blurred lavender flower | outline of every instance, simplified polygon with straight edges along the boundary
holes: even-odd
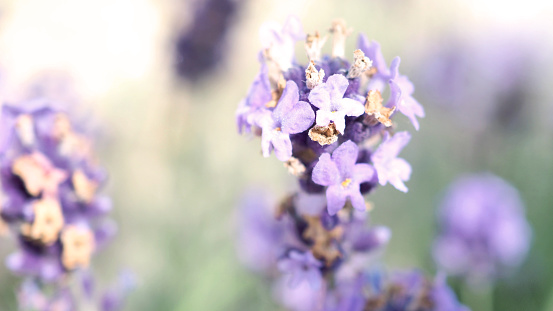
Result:
[[[193,19],[188,27],[178,34],[175,44],[175,68],[178,75],[192,82],[196,82],[202,77],[207,75],[215,69],[224,60],[225,50],[228,44],[228,35],[237,13],[244,0],[207,0],[195,2],[194,14],[191,15]]]
[[[440,207],[439,214],[440,232],[434,244],[434,257],[438,265],[450,274],[464,277],[472,281],[484,281],[495,278],[506,268],[518,266],[526,256],[530,245],[531,235],[531,229],[524,215],[524,206],[516,189],[498,177],[488,174],[464,176],[458,179],[450,186]]]
[[[530,123],[523,121],[535,110],[531,108],[532,103],[530,98],[535,91],[542,51],[535,47],[542,46],[529,36],[502,32],[482,32],[464,39],[449,36],[446,43],[442,40],[436,40],[441,43],[429,47],[421,57],[423,71],[418,72],[418,79],[423,85],[430,101],[444,108],[458,120],[459,124],[470,130],[489,130],[489,126],[498,126],[502,129],[516,129]]]
[[[92,144],[88,137],[77,130],[68,115],[44,100],[22,102],[18,105],[3,105],[0,117],[0,179],[4,196],[0,215],[9,225],[18,240],[19,249],[5,260],[7,267],[14,272],[42,286],[57,288],[58,293],[48,299],[44,310],[52,309],[51,304],[60,304],[59,310],[75,310],[74,303],[66,303],[71,293],[64,285],[64,281],[74,271],[88,267],[91,257],[95,253],[115,234],[116,228],[113,222],[106,217],[111,208],[110,199],[98,193],[106,179],[105,171],[96,164],[96,160],[92,152]],[[25,284],[23,292],[29,292],[29,286]]]
[[[317,290],[320,288],[322,281],[322,276],[319,269],[322,265],[320,261],[315,258],[311,252],[306,252],[304,253],[291,249],[285,257],[279,260],[278,265],[279,271],[289,274],[290,278],[288,283],[291,288],[297,288],[303,281],[307,281],[313,290]]]

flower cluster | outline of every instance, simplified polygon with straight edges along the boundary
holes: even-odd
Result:
[[[196,6],[190,26],[183,31],[179,33],[175,43],[175,67],[177,74],[181,77],[193,82],[215,69],[224,57],[224,51],[229,30],[243,1],[233,0],[208,0],[194,3]]]
[[[75,310],[75,304],[68,288],[64,286],[72,272],[85,269],[89,266],[91,258],[116,232],[115,223],[106,217],[111,208],[111,199],[98,193],[107,178],[104,170],[98,166],[92,151],[92,143],[80,128],[61,110],[53,109],[49,102],[42,100],[34,100],[15,105],[3,105],[0,118],[0,177],[3,195],[1,217],[18,241],[18,250],[7,258],[6,263],[11,271],[28,279],[22,289],[22,297],[38,297],[34,293],[42,287],[54,287],[55,293],[52,297],[40,296],[43,302],[32,307],[41,310],[51,310],[53,305],[60,305],[59,310]],[[34,298],[20,304],[36,302]]]
[[[531,229],[524,215],[524,207],[516,189],[501,179],[490,174],[464,176],[455,181],[448,190],[440,207],[439,214],[440,233],[434,244],[434,257],[440,268],[450,274],[463,277],[472,282],[488,281],[498,276],[508,267],[515,267],[520,264],[528,252],[531,236]]]
[[[370,205],[363,197],[378,185],[390,184],[402,192],[408,192],[405,182],[409,180],[412,167],[398,155],[411,138],[408,132],[395,132],[393,120],[396,110],[406,116],[418,131],[419,126],[417,118],[425,116],[423,108],[412,96],[414,89],[408,78],[398,73],[400,58],[395,58],[388,68],[377,42],[371,42],[362,34],[359,39],[359,48],[353,52],[351,64],[345,57],[345,42],[351,31],[341,19],[332,22],[332,55],[322,55],[322,48],[328,38],[317,32],[305,36],[300,21],[290,16],[282,28],[276,24],[265,24],[261,30],[263,49],[260,53],[261,70],[235,113],[239,132],[260,135],[262,154],[268,158],[272,152],[299,181],[300,189],[280,202],[275,214],[270,212],[265,198],[258,193],[245,201],[240,229],[240,255],[249,267],[275,278],[275,295],[280,303],[293,310],[409,310],[410,306],[419,307],[413,299],[420,296],[425,299],[425,310],[441,310],[446,303],[458,304],[454,297],[443,303],[443,294],[437,294],[445,285],[420,280],[412,284],[405,280],[404,292],[397,296],[386,293],[388,285],[381,284],[367,297],[365,288],[371,284],[365,279],[367,265],[389,241],[391,233],[387,227],[371,227],[367,225]],[[304,39],[308,65],[298,64],[293,57],[296,42]],[[385,301],[372,307],[372,300],[380,297]],[[382,95],[386,90],[389,85],[389,97],[385,103]]]

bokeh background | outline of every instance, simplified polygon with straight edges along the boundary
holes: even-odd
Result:
[[[462,300],[476,311],[553,310],[553,102],[553,2],[544,0],[509,1],[489,0],[385,0],[359,1],[240,0],[228,29],[225,46],[216,68],[197,79],[180,78],[175,69],[175,43],[179,35],[192,26],[195,9],[203,1],[149,0],[1,0],[0,5],[0,93],[3,101],[17,101],[37,93],[65,102],[91,116],[98,138],[96,148],[111,177],[105,191],[113,197],[115,207],[112,214],[119,224],[119,234],[109,247],[94,259],[95,272],[100,275],[100,285],[109,283],[121,268],[130,268],[137,275],[138,287],[129,298],[126,310],[277,310],[266,282],[245,269],[237,259],[235,241],[237,229],[236,212],[241,195],[252,186],[264,188],[278,198],[297,186],[277,159],[261,157],[259,140],[238,136],[233,113],[259,68],[257,56],[260,46],[257,30],[265,20],[283,21],[288,14],[297,14],[303,22],[305,32],[326,31],[332,19],[342,17],[356,31],[347,43],[348,52],[354,49],[359,31],[380,42],[388,63],[396,54],[402,57],[402,70],[416,85],[415,97],[424,105],[427,115],[402,156],[410,162],[414,170],[405,195],[387,185],[367,198],[375,204],[371,222],[390,226],[394,235],[383,259],[389,267],[404,268],[419,267],[430,275],[436,272],[430,253],[436,229],[435,211],[446,186],[460,173],[489,171],[507,180],[520,190],[533,231],[532,250],[521,268],[499,281],[493,291],[493,302],[460,292]],[[2,265],[0,269],[0,310],[15,310],[15,290],[19,281]],[[11,237],[0,239],[0,254],[3,259],[15,246]],[[306,62],[302,47],[298,44],[298,60]],[[400,118],[400,128],[412,130],[406,120]]]

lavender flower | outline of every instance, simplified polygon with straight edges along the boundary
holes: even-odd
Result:
[[[0,131],[0,178],[5,198],[1,210],[1,218],[7,222],[18,240],[19,249],[5,260],[7,267],[15,273],[39,284],[49,284],[57,294],[47,299],[45,306],[38,309],[51,310],[54,303],[61,310],[74,310],[72,298],[59,298],[72,295],[69,289],[65,288],[63,280],[71,276],[73,272],[88,267],[93,254],[97,252],[115,232],[114,224],[106,217],[111,208],[110,199],[98,193],[106,178],[104,170],[96,165],[89,138],[79,131],[63,111],[53,108],[47,101],[37,100],[24,102],[19,105],[4,105],[0,116],[2,127]]]
[[[209,0],[196,3],[195,12],[191,15],[193,19],[190,26],[179,33],[175,43],[175,68],[178,75],[192,82],[197,82],[199,78],[206,76],[215,69],[224,59],[229,33],[242,1],[228,0]]]
[[[391,137],[387,136],[379,147],[371,157],[377,174],[379,183],[382,185],[391,184],[397,189],[403,192],[409,191],[403,182],[409,180],[411,172],[411,167],[403,158],[397,158],[398,154],[409,141],[411,137],[408,132],[400,132]]]
[[[374,169],[367,163],[355,164],[358,156],[358,148],[356,144],[348,140],[335,150],[332,154],[332,159],[329,153],[324,153],[320,158],[313,171],[313,181],[318,184],[328,187],[326,191],[328,214],[333,215],[343,208],[348,198],[349,198],[354,208],[362,211],[366,210],[365,202],[360,190],[361,183],[370,181],[374,173]]]
[[[268,157],[273,149],[277,157],[298,180],[301,189],[282,200],[273,214],[267,212],[263,198],[256,198],[260,202],[249,201],[241,214],[239,248],[240,256],[251,267],[275,281],[274,295],[279,302],[292,310],[362,310],[368,300],[361,287],[356,285],[369,264],[374,262],[391,237],[390,229],[380,226],[367,226],[370,206],[362,195],[372,191],[379,182],[383,185],[389,182],[402,191],[408,191],[403,182],[409,179],[411,168],[406,161],[396,157],[411,138],[406,131],[390,136],[395,108],[410,117],[422,115],[420,106],[412,97],[412,84],[397,72],[398,58],[388,69],[377,43],[360,42],[361,48],[353,52],[353,63],[349,63],[345,56],[345,42],[351,31],[340,19],[332,23],[332,55],[322,55],[321,49],[327,38],[316,32],[307,36],[305,46],[309,61],[308,65],[297,64],[294,57],[294,43],[302,37],[302,28],[296,18],[289,18],[283,27],[273,24],[263,26],[261,33],[264,48],[260,54],[261,70],[235,114],[239,132],[253,133],[261,136],[263,154]],[[382,95],[389,84],[391,96],[384,107]],[[343,291],[349,291],[347,295],[356,299],[353,303],[348,302],[341,296]],[[278,276],[279,271],[287,277]],[[368,90],[364,87],[367,78]],[[418,129],[417,119],[413,122]]]
[[[407,77],[399,74],[398,71],[400,60],[397,56],[392,62],[390,70],[391,74],[389,83],[391,91],[390,102],[386,105],[390,107],[395,106],[403,114],[408,117],[417,131],[419,130],[419,124],[416,117],[424,117],[425,115],[423,107],[411,96],[414,91],[414,87]]]
[[[518,266],[527,254],[530,245],[531,229],[525,217],[523,204],[516,189],[498,177],[488,174],[464,176],[456,180],[449,188],[439,210],[440,232],[434,244],[434,258],[439,266],[450,274],[464,277],[472,281],[479,281],[488,280],[498,276],[507,268]]]
[[[296,134],[307,130],[313,123],[315,116],[308,102],[299,101],[299,94],[297,85],[292,81],[288,81],[281,97],[275,109],[269,114],[268,112],[259,118],[257,122],[262,129],[262,148],[264,156],[268,157],[273,148],[276,155],[279,160],[284,161],[288,160],[292,155],[292,147],[289,134]]]
[[[362,115],[364,112],[363,104],[353,99],[343,97],[349,85],[348,80],[342,75],[336,74],[329,77],[325,83],[319,85],[312,90],[309,95],[309,100],[311,104],[318,108],[316,123],[319,126],[328,126],[330,122],[334,123],[338,132],[340,133],[344,133],[346,116],[352,116],[356,117]]]
[[[314,290],[316,290],[320,288],[322,280],[322,276],[319,269],[322,265],[320,261],[314,258],[313,254],[310,252],[302,253],[292,249],[287,255],[287,256],[279,261],[278,266],[280,271],[290,274],[289,285],[291,288],[295,288],[304,281],[307,281]]]
[[[480,31],[464,38],[449,34],[441,40],[436,40],[441,43],[428,45],[424,53],[419,55],[423,70],[414,73],[418,74],[417,81],[426,86],[432,86],[425,89],[425,94],[430,102],[450,115],[452,121],[464,130],[474,132],[478,135],[491,132],[491,128],[498,128],[493,132],[504,133],[515,130],[517,133],[534,123],[535,107],[534,108],[536,87],[543,80],[541,75],[546,53],[542,53],[544,45],[540,36],[523,36],[510,32],[492,30],[490,31]]]

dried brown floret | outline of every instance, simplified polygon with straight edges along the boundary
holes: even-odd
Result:
[[[80,170],[76,170],[72,176],[72,181],[75,192],[79,200],[86,203],[90,203],[94,197],[95,194],[98,187],[98,183],[90,179]]]
[[[331,123],[327,126],[320,126],[316,125],[310,129],[308,135],[312,140],[317,142],[321,145],[326,145],[334,143],[338,140],[338,132],[335,127],[334,123]]]
[[[324,260],[327,266],[331,266],[334,262],[334,261],[342,256],[335,243],[342,239],[344,232],[342,227],[338,225],[331,230],[326,230],[321,222],[320,217],[304,215],[303,217],[307,223],[307,227],[303,233],[303,237],[313,242],[311,249],[314,256],[320,260]]]
[[[19,157],[13,162],[12,171],[14,175],[19,176],[22,180],[28,193],[34,196],[38,196],[41,192],[52,195],[56,194],[57,192],[58,185],[66,179],[66,174],[62,171],[52,166],[48,159],[43,155],[39,153],[32,153],[34,154],[24,155]]]
[[[308,34],[306,38],[306,41],[305,46],[307,55],[310,61],[311,60],[319,60],[321,55],[321,50],[327,39],[327,36],[321,38],[320,34],[317,30],[314,34]]]
[[[70,226],[65,227],[61,235],[61,240],[63,247],[62,258],[62,262],[65,268],[71,270],[80,267],[87,267],[89,264],[91,255],[95,246],[94,234],[88,229],[70,225]]]
[[[373,66],[368,69],[368,70],[363,73],[370,78],[372,78],[378,71],[376,67]]]
[[[272,108],[276,107],[277,104],[281,97],[285,87],[286,87],[286,81],[283,76],[282,74],[281,74],[276,84],[276,87],[271,92],[272,99],[264,105],[268,108]]]
[[[43,198],[43,199],[35,201],[32,206],[34,211],[34,219],[32,224],[23,224],[21,227],[21,233],[26,237],[40,242],[46,245],[50,245],[56,241],[61,230],[64,224],[64,219],[59,202],[57,200],[50,198]]]
[[[354,61],[350,68],[348,72],[347,78],[356,78],[360,76],[372,66],[372,61],[367,57],[365,55],[360,49],[358,49],[354,51]]]
[[[288,169],[289,173],[297,177],[301,177],[305,174],[306,168],[301,161],[294,157],[291,157],[290,159],[285,162],[284,161],[284,166]]]
[[[62,155],[88,158],[92,158],[92,144],[87,138],[73,131],[69,118],[64,113],[59,113],[56,117],[53,129],[53,135],[59,142],[59,150]]]
[[[335,19],[332,23],[330,30],[333,35],[332,52],[332,57],[339,57],[343,58],[345,55],[345,45],[346,39],[352,32],[351,28],[348,29],[344,20],[340,19]]]
[[[325,75],[325,73],[323,69],[317,70],[315,66],[315,64],[313,60],[312,59],[309,65],[305,71],[306,79],[306,84],[309,89],[312,89],[323,82],[323,79]]]
[[[380,92],[377,90],[370,90],[367,95],[365,105],[365,111],[369,117],[371,117],[381,123],[387,127],[389,127],[392,125],[392,121],[389,118],[394,111],[396,107],[390,108],[383,107],[382,103],[383,99]]]

